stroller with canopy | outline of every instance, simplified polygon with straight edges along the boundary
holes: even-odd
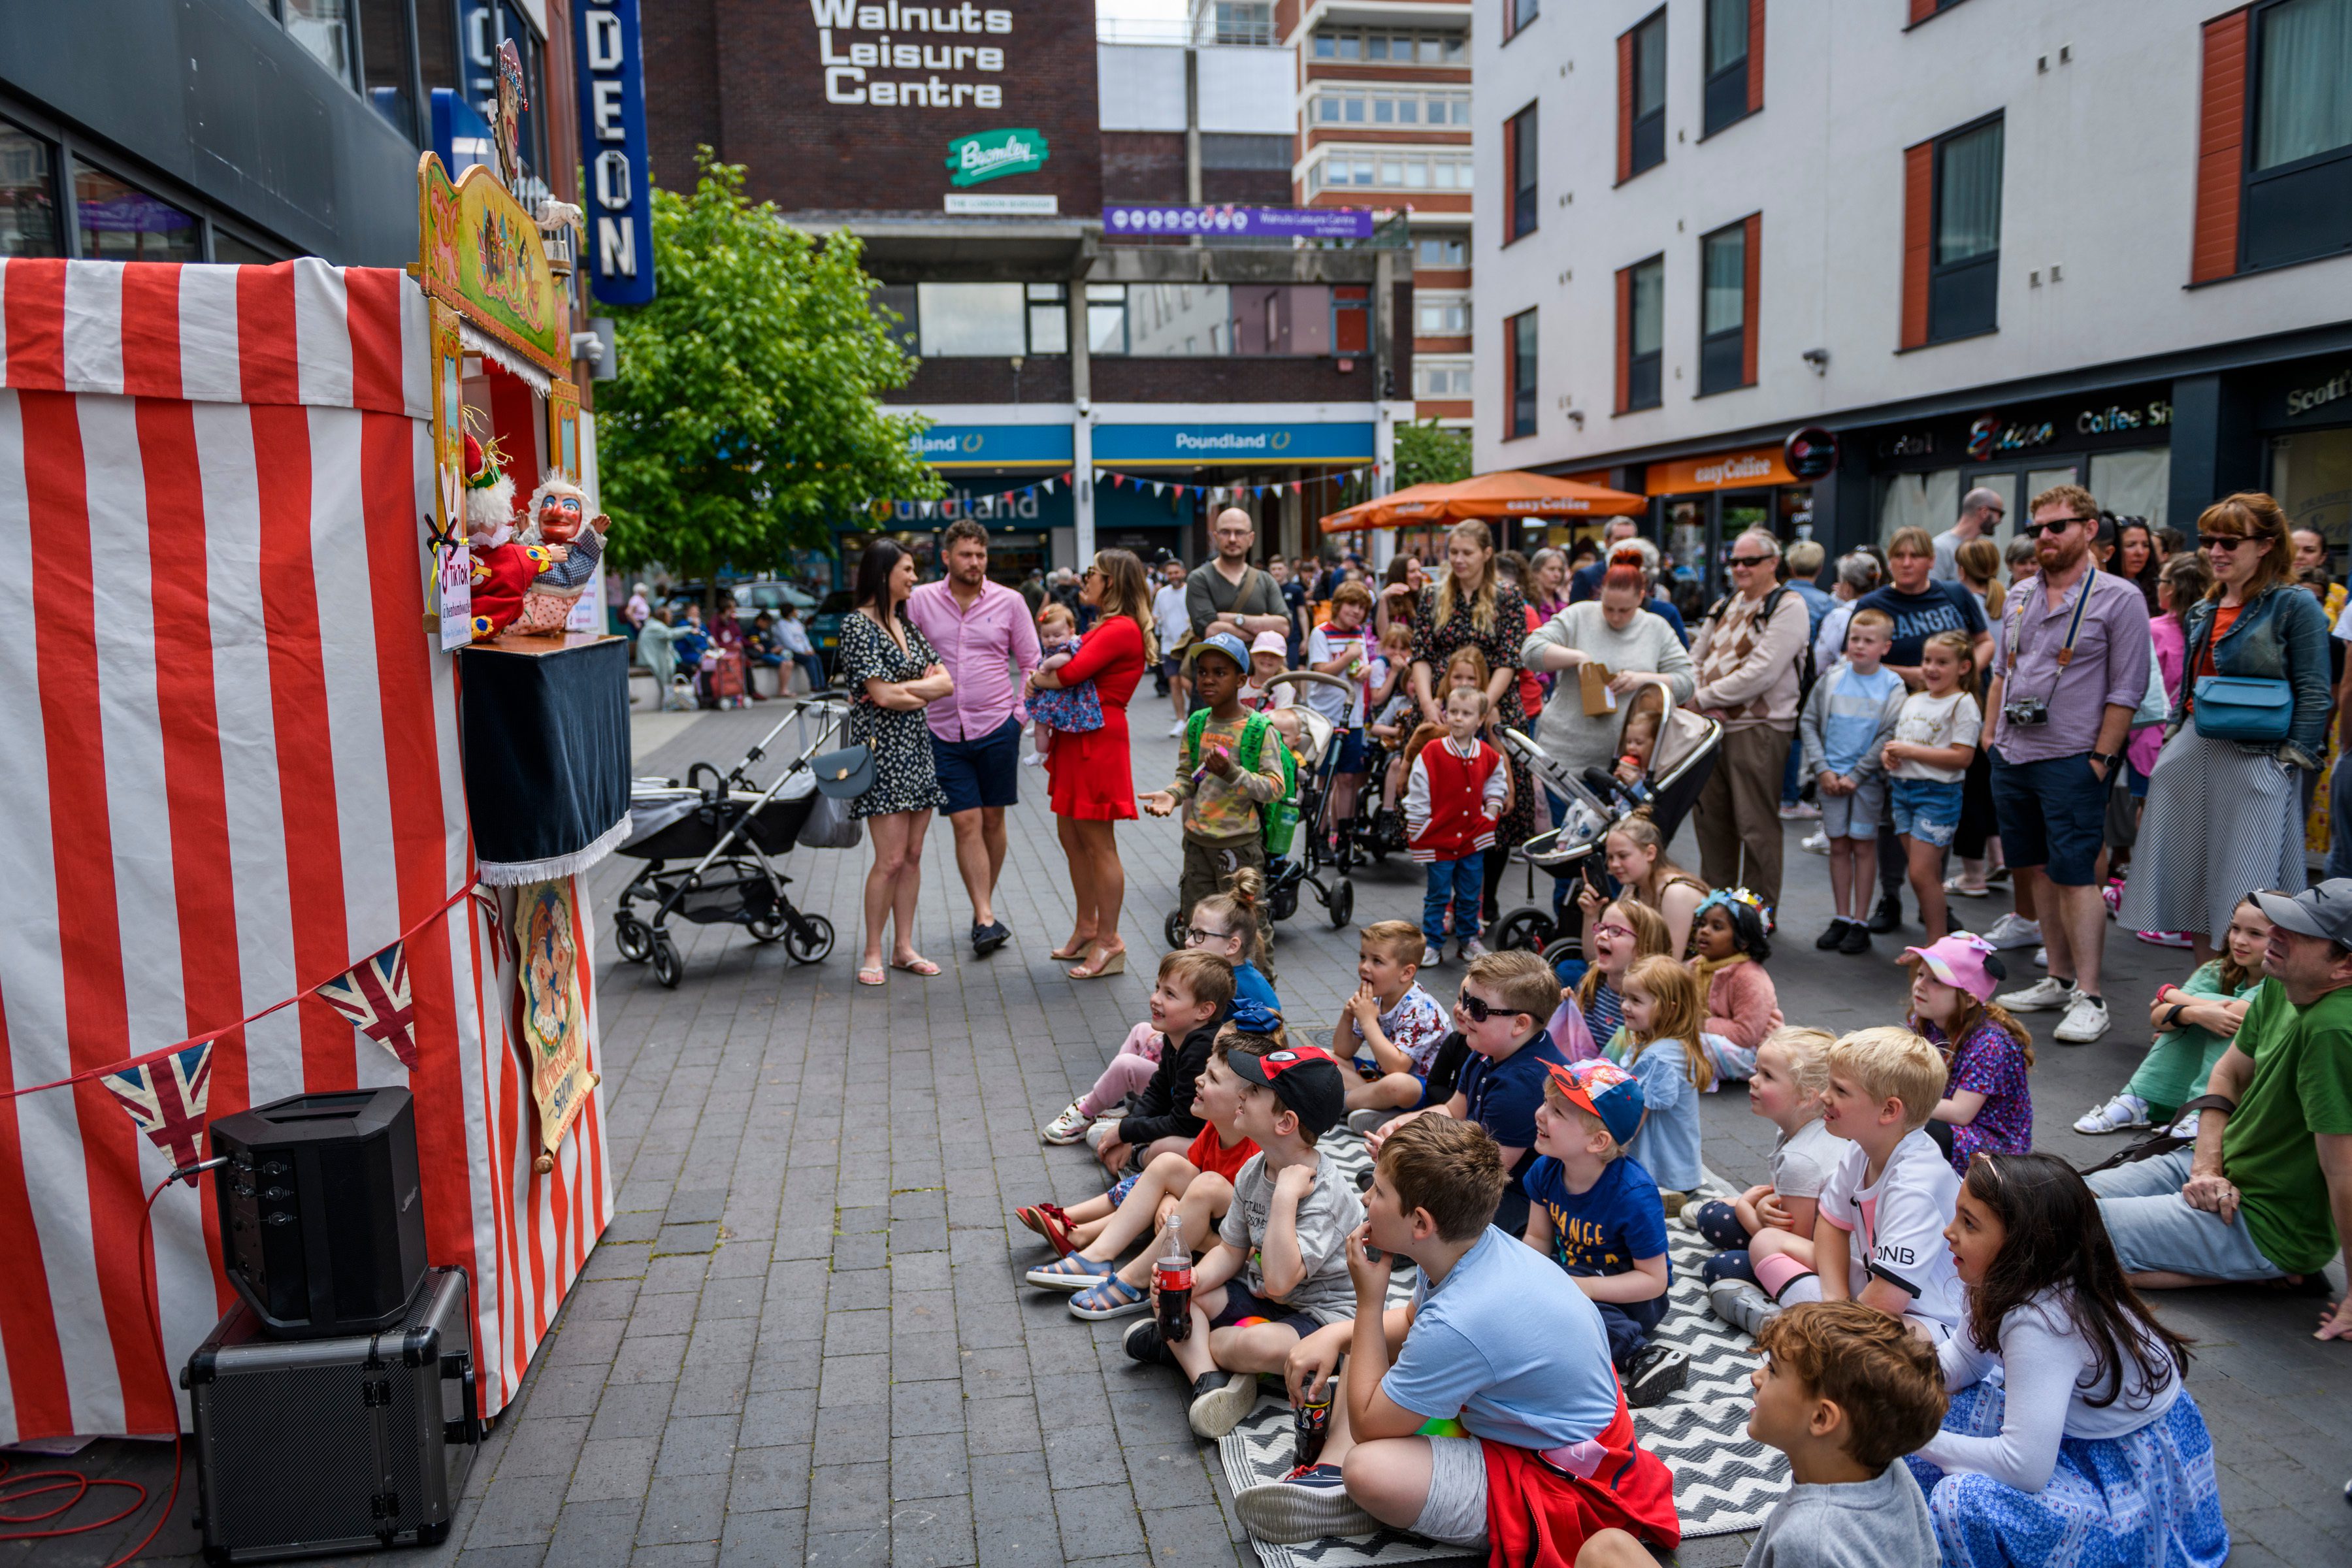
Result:
[[[1674,703],[1669,681],[1653,676],[1626,701],[1619,730],[1618,754],[1627,753],[1629,734],[1643,727],[1654,729],[1646,764],[1633,782],[1591,766],[1575,776],[1527,736],[1507,731],[1504,742],[1526,763],[1538,785],[1566,805],[1561,826],[1529,838],[1517,853],[1531,869],[1542,869],[1558,882],[1582,878],[1606,889],[1600,847],[1612,826],[1638,810],[1644,810],[1669,841],[1684,822],[1715,765],[1723,732],[1719,721]],[[1580,955],[1580,937],[1556,919],[1552,904],[1531,901],[1505,912],[1488,941],[1493,947],[1538,950],[1550,959]]]
[[[845,713],[846,694],[830,690],[802,700],[724,775],[709,762],[694,763],[684,780],[643,777],[632,783],[632,835],[616,852],[648,863],[620,894],[614,921],[616,948],[629,963],[651,963],[656,978],[666,989],[677,986],[683,965],[667,924],[672,916],[697,924],[739,923],[761,944],[781,941],[795,963],[814,963],[830,955],[836,936],[827,918],[798,910],[783,890],[792,880],[775,864],[799,841],[819,797],[810,760],[832,743]],[[820,718],[814,736],[765,790],[753,784],[749,773],[787,726]],[[634,906],[651,903],[650,917],[641,918]]]

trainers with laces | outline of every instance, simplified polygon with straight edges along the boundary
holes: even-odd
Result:
[[[1188,721],[1184,720],[1179,720],[1170,727],[1167,732],[1170,737],[1180,737],[1184,733]]]
[[[2074,1123],[2074,1131],[2085,1135],[2101,1135],[2124,1131],[2146,1128],[2148,1124],[2147,1106],[2142,1099],[2126,1091],[2119,1093],[2104,1104],[2087,1112]]]
[[[1898,896],[1883,896],[1867,924],[1867,928],[1871,932],[1884,934],[1895,931],[1902,925],[1902,904]]]
[[[2046,946],[2037,946],[2032,953],[2032,962],[2037,967],[2046,970],[2048,966],[2047,950]]]
[[[1360,1134],[1368,1134],[1402,1113],[1392,1108],[1368,1107],[1350,1112],[1348,1117],[1348,1127]]]
[[[2069,1006],[2078,994],[2074,983],[2046,975],[2030,986],[2000,995],[1999,1004],[2012,1013],[2055,1009]]]
[[[1442,964],[1444,961],[1442,948],[1438,945],[1425,943],[1424,950],[1420,962],[1420,968],[1432,968]]]
[[[2023,919],[2013,912],[2004,912],[1984,934],[1985,940],[1997,949],[2009,949],[2040,944],[2042,939],[2038,921]]]
[[[1800,801],[1781,805],[1779,809],[1779,816],[1782,821],[1816,820],[1822,816],[1819,807],[1810,803]]]
[[[1339,1466],[1328,1463],[1297,1467],[1281,1479],[1242,1489],[1234,1497],[1235,1513],[1254,1539],[1275,1544],[1299,1545],[1338,1536],[1361,1536],[1377,1531],[1381,1525],[1348,1496]]]
[[[2078,991],[2053,1036],[2060,1044],[2074,1045],[2088,1044],[2103,1037],[2111,1028],[2111,1019],[2103,1001],[2095,1000]]]
[[[1040,1132],[1041,1142],[1055,1145],[1073,1144],[1080,1141],[1094,1119],[1082,1111],[1077,1102],[1074,1101],[1053,1119]]]
[[[1669,1345],[1654,1342],[1636,1353],[1627,1369],[1624,1384],[1626,1401],[1631,1408],[1645,1408],[1655,1405],[1685,1385],[1689,1361],[1685,1352]]]
[[[1129,1359],[1142,1364],[1173,1366],[1177,1363],[1158,1330],[1156,1319],[1148,1317],[1130,1326],[1122,1338],[1122,1348]]]
[[[1744,1279],[1725,1278],[1709,1288],[1708,1294],[1713,1311],[1719,1319],[1752,1336],[1781,1310],[1756,1283]]]
[[[1257,1380],[1255,1374],[1213,1369],[1194,1381],[1188,1417],[1191,1429],[1203,1439],[1217,1440],[1229,1434],[1257,1401]]]
[[[1847,923],[1846,919],[1843,916],[1834,918],[1827,928],[1816,941],[1815,945],[1817,950],[1827,952],[1838,950],[1844,940]]]
[[[1486,955],[1489,951],[1486,944],[1477,936],[1472,936],[1458,943],[1457,956],[1464,963]]]
[[[1800,849],[1818,854],[1827,855],[1829,847],[1828,835],[1824,832],[1818,831],[1800,838]]]
[[[1870,928],[1861,921],[1848,920],[1839,951],[1847,955],[1862,955],[1873,952]]]
[[[2186,932],[2142,931],[2134,932],[2136,938],[2142,942],[2161,947],[2179,949],[2189,949],[2194,945],[2190,938]]]

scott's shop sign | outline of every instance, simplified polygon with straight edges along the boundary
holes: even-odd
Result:
[[[1035,129],[1002,129],[952,138],[945,162],[952,172],[950,184],[963,187],[1010,175],[1036,172],[1046,163],[1050,152],[1045,135]]]

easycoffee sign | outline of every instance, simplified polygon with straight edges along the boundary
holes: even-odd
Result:
[[[881,5],[857,4],[856,0],[807,0],[815,27],[826,102],[871,108],[1002,109],[1005,101],[1001,78],[1006,68],[1006,42],[1014,33],[1014,13],[1009,9],[978,7],[966,0],[957,5],[910,5],[891,0]]]

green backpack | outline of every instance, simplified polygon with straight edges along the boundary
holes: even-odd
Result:
[[[1276,742],[1284,784],[1281,795],[1261,806],[1262,840],[1268,857],[1279,859],[1290,853],[1300,817],[1296,760],[1286,743]],[[1197,709],[1187,718],[1185,738],[1187,772],[1199,770],[1202,740],[1209,719],[1208,709]],[[1262,755],[1264,741],[1270,726],[1262,714],[1253,713],[1246,719],[1239,744],[1241,757],[1255,760]]]

